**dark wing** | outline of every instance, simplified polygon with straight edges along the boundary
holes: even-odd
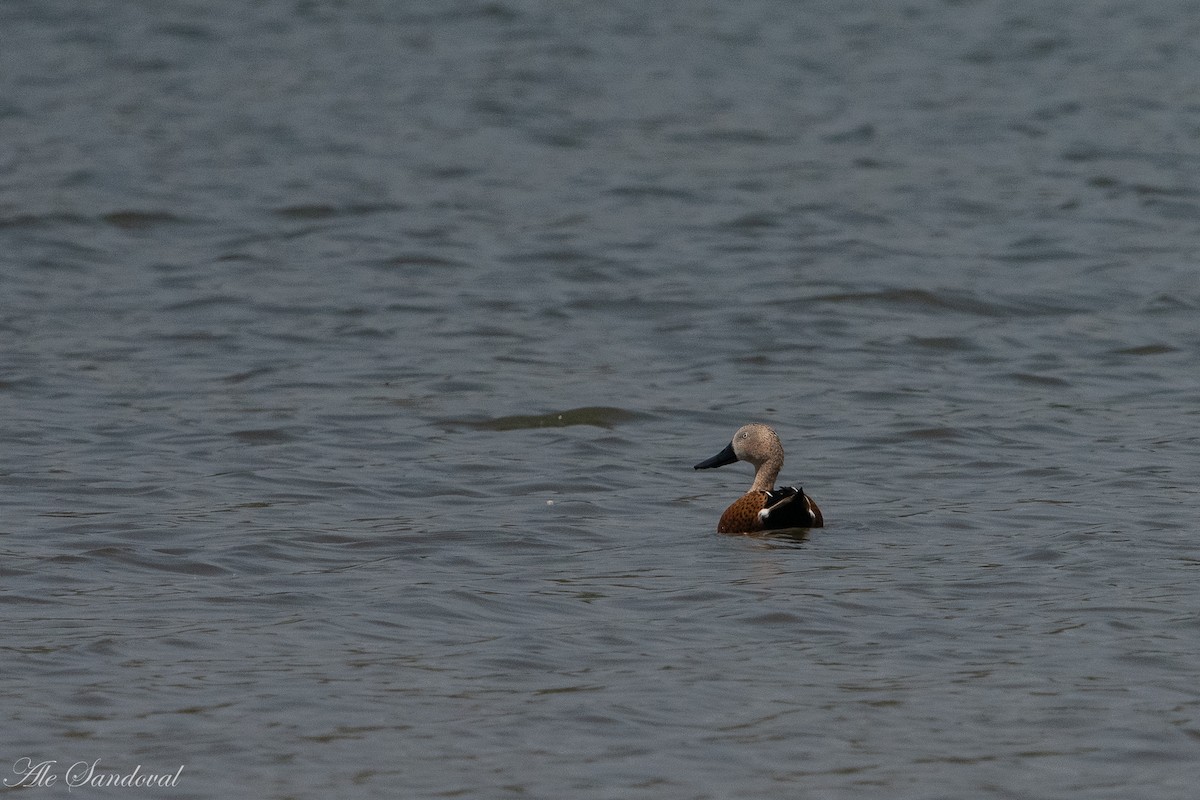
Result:
[[[764,528],[770,529],[823,527],[823,519],[818,508],[799,487],[782,487],[768,493],[763,510],[759,512],[759,517]]]

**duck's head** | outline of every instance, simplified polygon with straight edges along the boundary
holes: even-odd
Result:
[[[781,466],[783,458],[783,448],[777,435],[772,428],[764,424],[753,423],[743,426],[735,433],[731,442],[718,454],[694,466],[697,470],[719,467],[741,460],[752,464],[757,468],[768,462],[777,461]]]

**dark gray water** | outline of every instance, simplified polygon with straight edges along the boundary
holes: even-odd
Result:
[[[1190,798],[1200,778],[1200,497],[1200,2],[598,3],[58,2],[0,4],[0,597],[5,621],[0,772],[11,786],[25,758],[60,776],[36,797],[903,798]],[[693,472],[749,420],[774,424],[788,449],[783,481],[800,484],[823,505],[827,526],[803,539],[717,536],[716,517],[751,481],[747,465]],[[71,764],[99,760],[99,775],[182,772],[175,788],[67,788]]]

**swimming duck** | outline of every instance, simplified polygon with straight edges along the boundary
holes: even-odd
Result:
[[[823,518],[820,509],[799,487],[774,488],[774,483],[783,464],[784,452],[776,432],[769,426],[762,424],[749,424],[742,427],[735,433],[731,442],[718,454],[694,466],[696,470],[720,467],[740,460],[750,462],[757,470],[750,490],[726,509],[720,518],[717,529],[719,533],[741,534],[774,529],[823,527]]]

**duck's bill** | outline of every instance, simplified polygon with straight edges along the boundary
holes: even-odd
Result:
[[[719,467],[732,463],[738,460],[731,441],[721,452],[714,456],[695,465],[694,469],[698,470]]]

